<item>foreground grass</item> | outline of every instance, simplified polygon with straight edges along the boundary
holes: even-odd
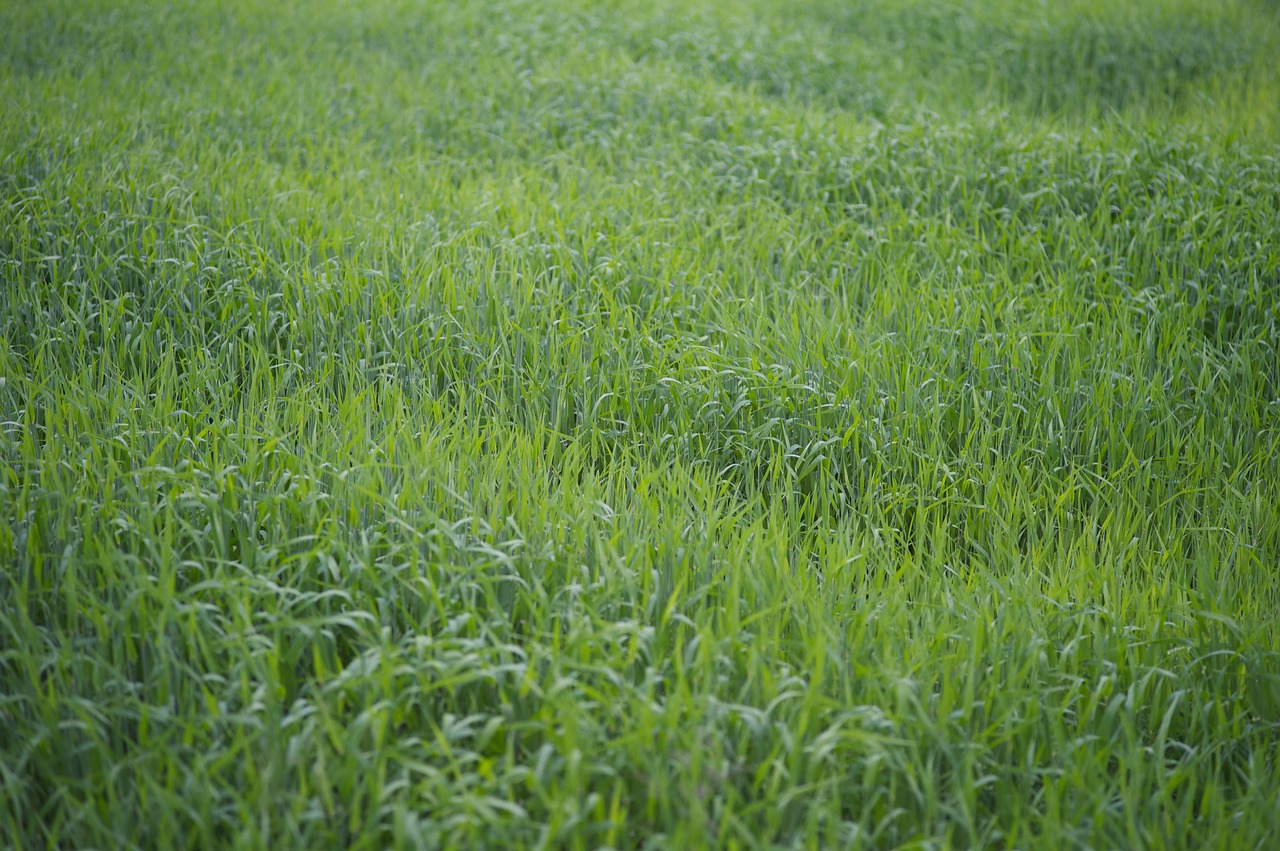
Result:
[[[1280,845],[1280,164],[1274,3],[1227,3],[730,2],[500,3],[255,4],[68,3],[0,5],[0,831],[16,847],[1238,847]]]

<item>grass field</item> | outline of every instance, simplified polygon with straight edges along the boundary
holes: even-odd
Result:
[[[1272,0],[670,0],[203,2],[0,0],[0,844],[20,848],[1280,848],[1280,62],[1280,7]]]

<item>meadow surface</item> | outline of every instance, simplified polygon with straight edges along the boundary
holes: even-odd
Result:
[[[1280,848],[1280,9],[1274,0],[558,0],[0,1],[0,843],[19,848]]]

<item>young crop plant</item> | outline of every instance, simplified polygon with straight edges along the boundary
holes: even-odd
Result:
[[[1280,44],[1274,1],[656,0],[366,0],[175,2],[156,0],[0,1],[0,846],[20,849],[1280,848]]]

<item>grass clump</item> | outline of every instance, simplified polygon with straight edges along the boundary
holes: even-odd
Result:
[[[14,847],[1272,847],[1280,838],[1280,355],[1280,187],[1274,18],[1262,3],[859,3],[672,0],[638,7],[595,0],[204,5],[71,1],[0,8],[0,831]]]

